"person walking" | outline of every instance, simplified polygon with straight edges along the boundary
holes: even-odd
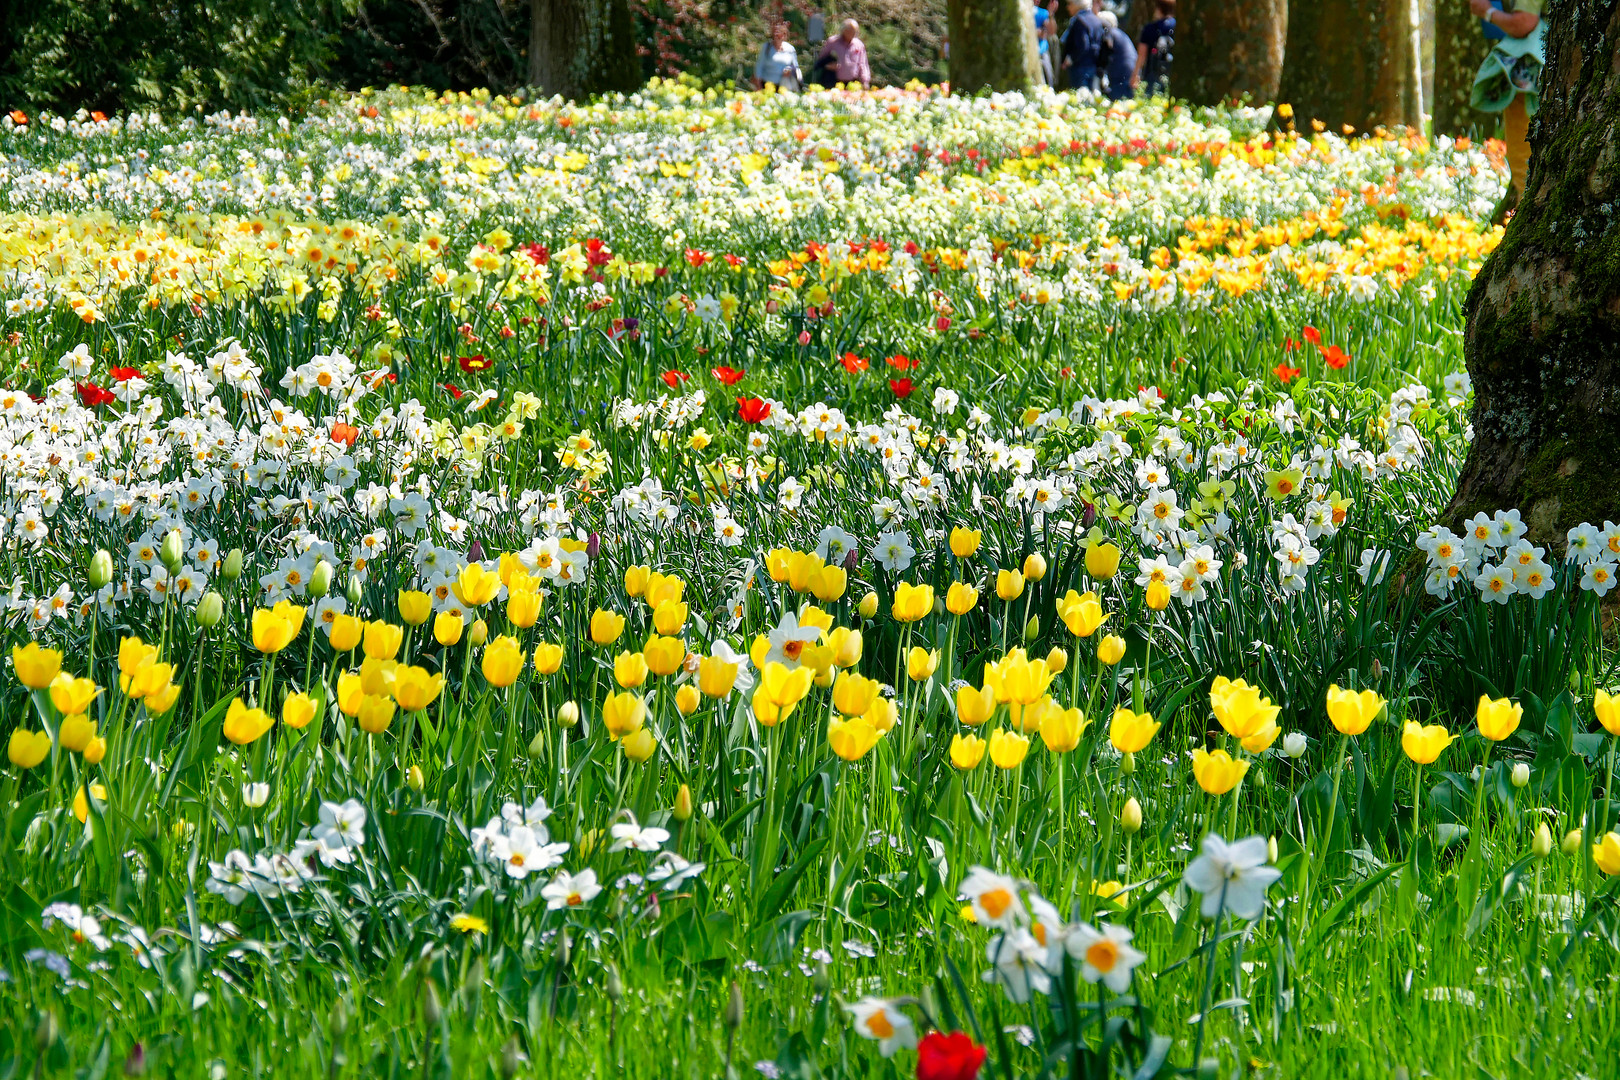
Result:
[[[1084,89],[1095,92],[1096,88],[1096,69],[1099,46],[1102,35],[1102,24],[1092,12],[1092,0],[1069,0],[1068,8],[1071,18],[1063,39],[1063,67],[1067,74],[1068,87],[1072,90]]]
[[[1050,45],[1052,30],[1052,14],[1042,3],[1038,2],[1033,5],[1033,13],[1039,59],[1043,82],[1049,86],[1053,85],[1054,73]]]
[[[1116,101],[1129,99],[1134,96],[1134,72],[1136,57],[1135,46],[1129,35],[1119,28],[1117,15],[1111,11],[1101,11],[1097,16],[1103,27],[1103,36],[1099,53],[1098,68],[1106,80],[1105,92],[1108,99]]]
[[[1148,96],[1167,94],[1169,73],[1172,57],[1171,52],[1176,24],[1175,14],[1176,0],[1155,0],[1155,19],[1144,25],[1138,39],[1136,65],[1130,82],[1134,90],[1146,79]]]
[[[773,28],[771,40],[763,44],[754,71],[753,82],[755,89],[761,89],[768,83],[781,90],[797,92],[802,89],[803,79],[798,65],[796,49],[787,39],[789,28],[787,22],[777,22]]]
[[[1529,120],[1539,109],[1539,76],[1544,60],[1544,22],[1541,18],[1542,0],[1469,0],[1471,12],[1483,21],[1482,31],[1493,47],[1476,76],[1471,93],[1471,105],[1479,110],[1502,113],[1507,160],[1510,171],[1510,186],[1494,216],[1500,221],[1522,195],[1530,161],[1530,148],[1527,137]]]
[[[826,42],[814,66],[814,74],[818,82],[829,87],[857,81],[864,89],[870,89],[871,77],[866,48],[863,41],[858,37],[858,23],[853,19],[844,19],[839,34]]]

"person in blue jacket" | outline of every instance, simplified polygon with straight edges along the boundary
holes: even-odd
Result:
[[[1095,92],[1097,76],[1097,60],[1102,34],[1102,23],[1092,11],[1092,0],[1069,0],[1070,23],[1063,37],[1063,68],[1068,74],[1068,85],[1071,90],[1085,89]]]
[[[1114,101],[1129,99],[1134,96],[1133,80],[1136,58],[1135,46],[1129,35],[1119,28],[1116,13],[1109,11],[1102,11],[1097,16],[1104,28],[1098,63],[1099,69],[1106,78],[1105,96]]]

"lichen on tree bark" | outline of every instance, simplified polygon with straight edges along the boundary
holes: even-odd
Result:
[[[1288,0],[1251,0],[1242,4],[1225,0],[1188,0],[1179,10],[1176,40],[1176,93],[1196,104],[1213,105],[1249,93],[1258,104],[1276,100],[1283,66],[1288,14]],[[1139,0],[1144,8],[1148,0]]]
[[[1291,104],[1300,123],[1316,118],[1335,130],[1344,124],[1362,132],[1381,125],[1398,125],[1407,121],[1411,34],[1409,0],[1289,0],[1287,42],[1278,100]]]

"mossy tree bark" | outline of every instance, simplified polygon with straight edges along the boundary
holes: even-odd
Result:
[[[1473,442],[1446,518],[1458,522],[1478,512],[1517,507],[1538,538],[1560,542],[1566,529],[1582,521],[1620,520],[1620,0],[1588,0],[1552,6],[1546,36],[1549,53],[1541,78],[1541,108],[1531,127],[1532,158],[1524,194],[1499,246],[1485,262],[1467,297],[1466,357],[1474,387]]]
[[[1041,76],[1031,0],[948,0],[948,19],[950,47],[949,72],[952,92],[971,93],[986,89],[997,91],[1028,90],[1040,83]],[[1061,63],[1061,58],[1054,56],[1054,64]]]
[[[580,100],[595,94],[636,89],[642,82],[634,38],[634,22],[628,0],[531,0],[531,22],[528,58],[530,83],[544,94]]]
[[[1434,64],[1432,117],[1434,134],[1465,135],[1474,127],[1494,126],[1495,117],[1473,110],[1469,103],[1473,81],[1489,50],[1478,21],[1473,17],[1465,0],[1437,0],[1435,15]]]
[[[1409,116],[1411,32],[1410,0],[1290,0],[1288,5],[1286,47],[1278,100],[1292,105],[1299,124],[1315,118],[1335,130],[1346,124],[1357,130],[1405,123]]]
[[[1288,18],[1288,0],[1247,0],[1241,4],[1228,0],[1189,0],[1177,10],[1176,66],[1181,74],[1176,91],[1194,104],[1213,105],[1248,94],[1259,104],[1276,100],[1283,67]],[[1146,8],[1148,0],[1136,0]]]

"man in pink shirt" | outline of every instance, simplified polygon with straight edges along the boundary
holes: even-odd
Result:
[[[870,88],[871,77],[865,45],[858,37],[858,25],[854,19],[846,19],[842,24],[840,33],[827,41],[817,59],[814,70],[818,80],[824,85],[858,82],[863,88]]]

